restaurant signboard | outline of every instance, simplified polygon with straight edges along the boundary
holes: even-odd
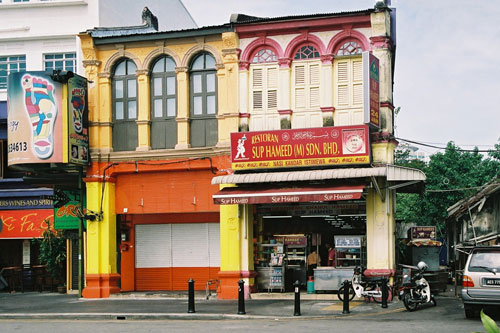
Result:
[[[285,168],[312,167],[338,165],[349,165],[370,164],[370,156],[369,131],[368,125],[329,127],[266,131],[244,132],[231,133],[231,150],[232,166],[233,170],[252,169]]]
[[[54,218],[54,213],[53,209],[34,209],[32,210],[4,210],[0,211],[0,239],[26,239],[42,237],[43,232],[48,228],[47,223],[44,221],[48,220],[52,229]]]

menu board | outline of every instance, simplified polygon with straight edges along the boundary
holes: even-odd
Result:
[[[361,246],[361,240],[362,236],[352,236],[348,235],[350,236],[336,236],[334,237],[335,243],[335,247],[338,248],[360,248]]]

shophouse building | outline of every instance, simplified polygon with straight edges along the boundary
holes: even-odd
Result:
[[[110,29],[96,28],[80,34],[86,77],[93,82],[89,92],[89,116],[91,164],[86,177],[87,207],[98,219],[88,223],[86,297],[106,297],[115,292],[137,290],[186,290],[189,278],[195,279],[195,289],[204,289],[209,280],[217,280],[219,298],[237,298],[239,281],[244,280],[245,295],[261,290],[286,290],[298,279],[304,287],[309,276],[314,278],[318,290],[335,290],[339,278],[352,274],[353,266],[366,265],[369,274],[392,277],[395,267],[395,191],[419,191],[426,179],[422,171],[393,166],[393,153],[397,144],[393,135],[393,81],[395,50],[395,12],[380,1],[374,8],[360,11],[272,18],[233,15],[229,24],[194,29],[153,32],[135,27]],[[335,246],[335,259],[320,261],[319,268],[307,267],[307,257],[315,248],[322,258],[327,244]]]
[[[0,5],[0,20],[2,24],[0,28],[0,141],[1,145],[0,204],[0,216],[3,222],[0,226],[0,269],[11,266],[17,273],[23,264],[28,266],[37,263],[38,252],[31,242],[32,237],[39,237],[46,225],[42,222],[47,219],[54,223],[54,188],[61,184],[55,182],[64,178],[65,186],[78,188],[77,177],[54,177],[42,180],[33,180],[34,183],[44,183],[43,188],[22,180],[26,170],[52,172],[50,165],[42,163],[36,168],[27,165],[17,164],[17,169],[7,168],[7,156],[10,151],[15,151],[16,147],[8,145],[7,134],[9,127],[7,123],[7,113],[8,75],[17,72],[43,72],[49,75],[55,70],[69,71],[84,75],[81,49],[77,33],[96,26],[112,26],[149,24],[151,30],[156,29],[145,20],[147,16],[141,17],[141,12],[146,5],[157,14],[170,18],[160,23],[156,30],[195,28],[196,24],[181,2],[177,0],[153,0],[147,1],[125,0],[1,0]],[[68,269],[73,268],[73,274],[68,275],[68,289],[76,288],[78,268],[69,260]],[[69,243],[69,257],[78,262],[78,252],[75,247],[76,239]],[[127,6],[127,10],[116,10]],[[19,289],[19,285],[10,287]]]
[[[107,297],[110,293],[122,291],[167,290],[186,290],[189,278],[195,279],[195,289],[204,289],[207,281],[217,279],[220,265],[220,249],[219,206],[214,204],[211,196],[219,189],[210,181],[219,171],[230,169],[229,150],[229,129],[237,129],[239,120],[237,109],[238,63],[237,38],[230,25],[160,32],[152,32],[136,26],[112,29],[96,28],[80,34],[87,78],[94,82],[90,90],[89,111],[91,164],[85,180],[87,189],[87,208],[100,216],[96,221],[88,223],[87,266],[85,297]]]

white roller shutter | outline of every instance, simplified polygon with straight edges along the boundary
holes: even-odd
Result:
[[[207,253],[208,243],[208,226],[204,223],[184,223],[180,224],[172,224],[172,259],[173,267],[207,267],[209,258]]]
[[[135,225],[135,268],[146,268],[171,267],[172,262],[171,247],[171,224],[148,224],[144,225]]]
[[[220,267],[220,227],[219,223],[208,223],[208,238],[209,242],[208,246],[209,258],[209,267]]]

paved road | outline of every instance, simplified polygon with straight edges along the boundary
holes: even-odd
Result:
[[[228,317],[223,320],[188,320],[184,319],[172,320],[131,320],[131,317],[120,317],[126,319],[102,320],[50,320],[38,319],[0,320],[0,331],[5,332],[21,331],[26,332],[49,332],[54,333],[71,331],[72,333],[85,332],[190,332],[198,331],[203,332],[254,330],[278,332],[400,332],[485,332],[480,319],[470,320],[465,319],[461,301],[452,297],[437,297],[438,307],[423,307],[415,312],[410,313],[401,307],[401,303],[396,301],[391,307],[383,311],[373,312],[367,307],[358,306],[348,315],[342,315],[340,311],[331,308],[337,305],[330,302],[306,302],[304,311],[324,311],[324,316],[305,316],[298,317],[288,316],[275,317],[269,316],[260,319],[256,316],[251,316],[244,320],[245,316],[235,316],[238,320]],[[137,306],[144,303],[116,301],[94,301],[90,302],[74,300],[85,307],[92,307],[97,303],[101,302],[107,306],[114,304],[115,310],[126,304],[133,304]],[[265,306],[279,306],[281,301],[273,301]],[[260,313],[264,308],[259,308],[256,303],[253,309]],[[4,298],[0,298],[0,311],[3,304]],[[160,299],[155,303],[159,305],[164,304]],[[495,318],[500,325],[500,314]],[[54,302],[46,305],[50,307],[59,302]],[[146,304],[155,304],[154,301]],[[221,304],[221,310],[225,304]],[[55,296],[54,301],[59,297]]]

